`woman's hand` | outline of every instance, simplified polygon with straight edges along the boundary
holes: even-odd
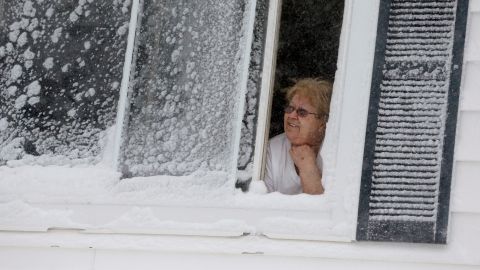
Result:
[[[300,171],[306,169],[312,168],[314,165],[316,168],[316,154],[313,149],[313,148],[307,145],[302,145],[298,146],[291,146],[290,150],[290,154],[295,164]]]
[[[301,145],[297,146],[291,146],[290,151],[289,151],[295,165],[298,169],[298,173],[300,177],[303,190],[304,193],[313,194],[322,194],[324,190],[322,183],[322,176],[321,172],[316,163],[316,153],[313,148],[307,145]]]

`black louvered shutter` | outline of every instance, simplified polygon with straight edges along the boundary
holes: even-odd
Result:
[[[446,243],[451,175],[462,63],[468,0],[381,0],[380,11],[365,145],[357,233],[357,240],[421,242],[430,243]]]

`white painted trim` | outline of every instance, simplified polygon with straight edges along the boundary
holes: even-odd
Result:
[[[47,270],[57,269],[82,270],[104,270],[109,269],[120,270],[143,269],[141,270],[173,269],[177,270],[206,269],[214,270],[225,269],[234,270],[261,269],[289,270],[294,269],[309,270],[328,269],[332,270],[343,269],[368,270],[406,270],[469,270],[478,269],[478,267],[455,264],[444,264],[410,263],[398,261],[394,262],[385,260],[365,259],[360,260],[352,259],[309,258],[285,256],[275,256],[263,255],[259,252],[247,252],[233,255],[229,254],[179,253],[143,250],[127,250],[109,249],[105,250],[91,249],[45,248],[0,248],[0,260],[4,269],[14,270],[24,269]]]
[[[13,220],[7,224],[0,224],[0,233],[11,232],[36,232],[73,231],[85,234],[119,234],[188,236],[237,237],[245,235],[262,235],[273,238],[336,241],[351,241],[342,234],[335,234],[331,233],[332,226],[328,223],[321,223],[325,220],[331,220],[328,212],[305,211],[294,209],[290,210],[280,209],[254,209],[207,207],[157,206],[153,205],[143,206],[122,205],[44,204],[29,204],[30,210],[40,213],[55,213],[63,218],[57,218],[45,214],[44,220],[35,222],[35,220],[26,218],[18,221]],[[284,224],[289,224],[296,229],[285,233],[269,225],[277,220],[282,220]],[[318,229],[313,232],[310,227],[312,220],[319,224]],[[137,215],[143,216],[138,220],[134,220]],[[127,219],[132,221],[124,221],[127,215]]]
[[[121,85],[117,110],[115,133],[113,153],[113,162],[112,166],[116,171],[118,168],[118,164],[120,156],[121,138],[124,126],[125,116],[125,110],[127,105],[128,99],[127,99],[129,87],[132,64],[134,49],[135,36],[137,28],[138,15],[139,11],[139,0],[133,0],[131,11],[131,15],[129,25],[128,38],[124,64],[123,69]]]
[[[334,159],[332,168],[324,168],[333,172],[333,179],[328,180],[333,183],[333,192],[353,203],[347,207],[339,205],[335,211],[338,220],[346,220],[351,226],[351,237],[355,239],[361,178],[366,127],[375,49],[377,24],[379,11],[380,0],[368,1],[352,0],[345,3],[352,13],[346,19],[348,23],[342,31],[347,32],[344,40],[341,40],[341,53],[339,57],[341,65],[337,74],[332,100],[332,104],[336,104],[331,111],[331,117],[334,134],[328,134],[327,126],[327,135],[334,141],[327,147],[331,150],[326,154],[334,155],[326,159]]]
[[[271,107],[274,83],[274,79],[276,63],[277,45],[279,33],[281,10],[281,0],[270,0],[269,5],[264,57],[262,74],[262,78],[259,102],[258,117],[255,144],[252,181],[263,180],[266,151],[266,147],[268,140],[268,136],[270,121]]]
[[[251,51],[252,47],[256,8],[257,4],[257,0],[248,1],[248,9],[245,13],[248,15],[247,21],[242,28],[246,38],[242,40],[245,47],[242,57],[242,68],[240,76],[241,76],[239,83],[237,87],[239,94],[236,99],[239,100],[239,105],[236,111],[236,131],[234,134],[233,145],[232,145],[234,156],[236,158],[232,158],[232,163],[230,167],[230,171],[233,172],[231,182],[233,187],[236,180],[235,172],[237,171],[242,129],[242,122],[244,115],[245,103],[245,98],[247,91],[247,87],[249,76],[249,68]]]
[[[337,242],[315,241],[279,240],[256,235],[252,235],[237,237],[192,237],[164,235],[124,234],[93,234],[72,230],[52,230],[46,233],[0,232],[0,250],[23,247],[28,248],[34,247],[45,248],[53,247],[60,248],[75,248],[103,250],[107,249],[122,250],[132,252],[142,250],[161,252],[200,254],[258,254],[296,258],[302,258],[306,260],[314,258],[333,258],[345,260],[372,260],[388,262],[405,262],[465,265],[480,266],[480,260],[478,253],[480,238],[477,230],[480,223],[480,216],[460,213],[452,213],[452,241],[446,246],[406,243],[370,242]]]

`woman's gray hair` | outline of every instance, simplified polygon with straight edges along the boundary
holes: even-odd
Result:
[[[317,111],[316,113],[320,116],[324,115],[327,121],[330,109],[330,103],[332,92],[333,85],[330,81],[324,80],[317,78],[304,78],[298,80],[294,85],[287,90],[286,95],[286,100],[290,103],[295,95],[298,95],[307,99],[315,107]]]

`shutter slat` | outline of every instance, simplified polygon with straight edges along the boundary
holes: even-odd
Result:
[[[451,164],[445,164],[445,160],[450,160],[453,153],[453,142],[447,141],[445,135],[454,130],[455,118],[450,119],[452,114],[456,117],[456,107],[459,101],[451,99],[452,91],[452,81],[461,79],[452,69],[462,58],[454,58],[454,48],[463,50],[463,46],[459,47],[455,44],[463,43],[462,35],[459,39],[456,21],[462,16],[463,32],[465,27],[463,18],[468,0],[418,1],[387,0],[381,2],[377,39],[377,44],[368,121],[364,158],[357,239],[364,240],[401,241],[446,243],[446,220],[448,216],[448,198],[451,173]]]

